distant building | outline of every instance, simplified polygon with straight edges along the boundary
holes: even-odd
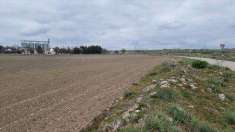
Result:
[[[50,41],[48,38],[48,41],[39,41],[23,40],[21,42],[21,46],[24,50],[25,52],[23,53],[28,54],[38,54],[38,50],[36,49],[40,49],[38,48],[42,49],[44,54],[47,54],[50,49]]]

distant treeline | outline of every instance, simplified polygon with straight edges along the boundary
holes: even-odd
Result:
[[[96,45],[91,45],[93,46],[83,46],[71,48],[63,48],[55,47],[54,50],[56,54],[100,54],[108,52],[106,51],[108,50],[104,49],[100,46]]]
[[[93,45],[89,46],[85,46],[75,47],[71,48],[73,47],[64,48],[56,47],[51,49],[54,49],[55,54],[98,54],[107,53],[108,51],[100,46],[96,45]],[[24,51],[25,49],[20,47],[9,46],[5,46],[5,47],[0,45],[0,53],[16,54],[20,54],[24,53]],[[44,52],[40,50],[44,50],[40,47],[38,47],[35,49],[39,52],[37,53],[42,53]],[[31,54],[32,52],[33,54],[33,49],[26,49],[29,50]]]

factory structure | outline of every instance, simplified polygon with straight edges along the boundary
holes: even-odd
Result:
[[[50,47],[50,39],[46,40],[48,41],[39,41],[25,40],[21,40],[21,47],[24,51],[24,54],[54,54],[54,50],[51,48]]]

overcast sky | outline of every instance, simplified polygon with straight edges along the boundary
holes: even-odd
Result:
[[[235,47],[235,0],[0,0],[0,43],[5,44],[14,44],[23,39],[36,40],[47,40],[49,37],[53,46],[57,45],[62,46],[78,46],[85,43],[100,43],[104,47],[110,49],[119,49],[123,48],[134,49],[150,49],[173,48],[218,48],[219,43],[226,43],[227,47]]]

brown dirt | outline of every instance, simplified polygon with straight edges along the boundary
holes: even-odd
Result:
[[[0,56],[0,131],[28,131],[39,132],[46,131],[50,132],[67,131],[78,131],[104,110],[106,108],[118,97],[122,95],[123,91],[133,83],[140,79],[144,74],[156,65],[161,63],[167,57],[140,55],[112,56],[113,55],[88,55],[86,56]]]

